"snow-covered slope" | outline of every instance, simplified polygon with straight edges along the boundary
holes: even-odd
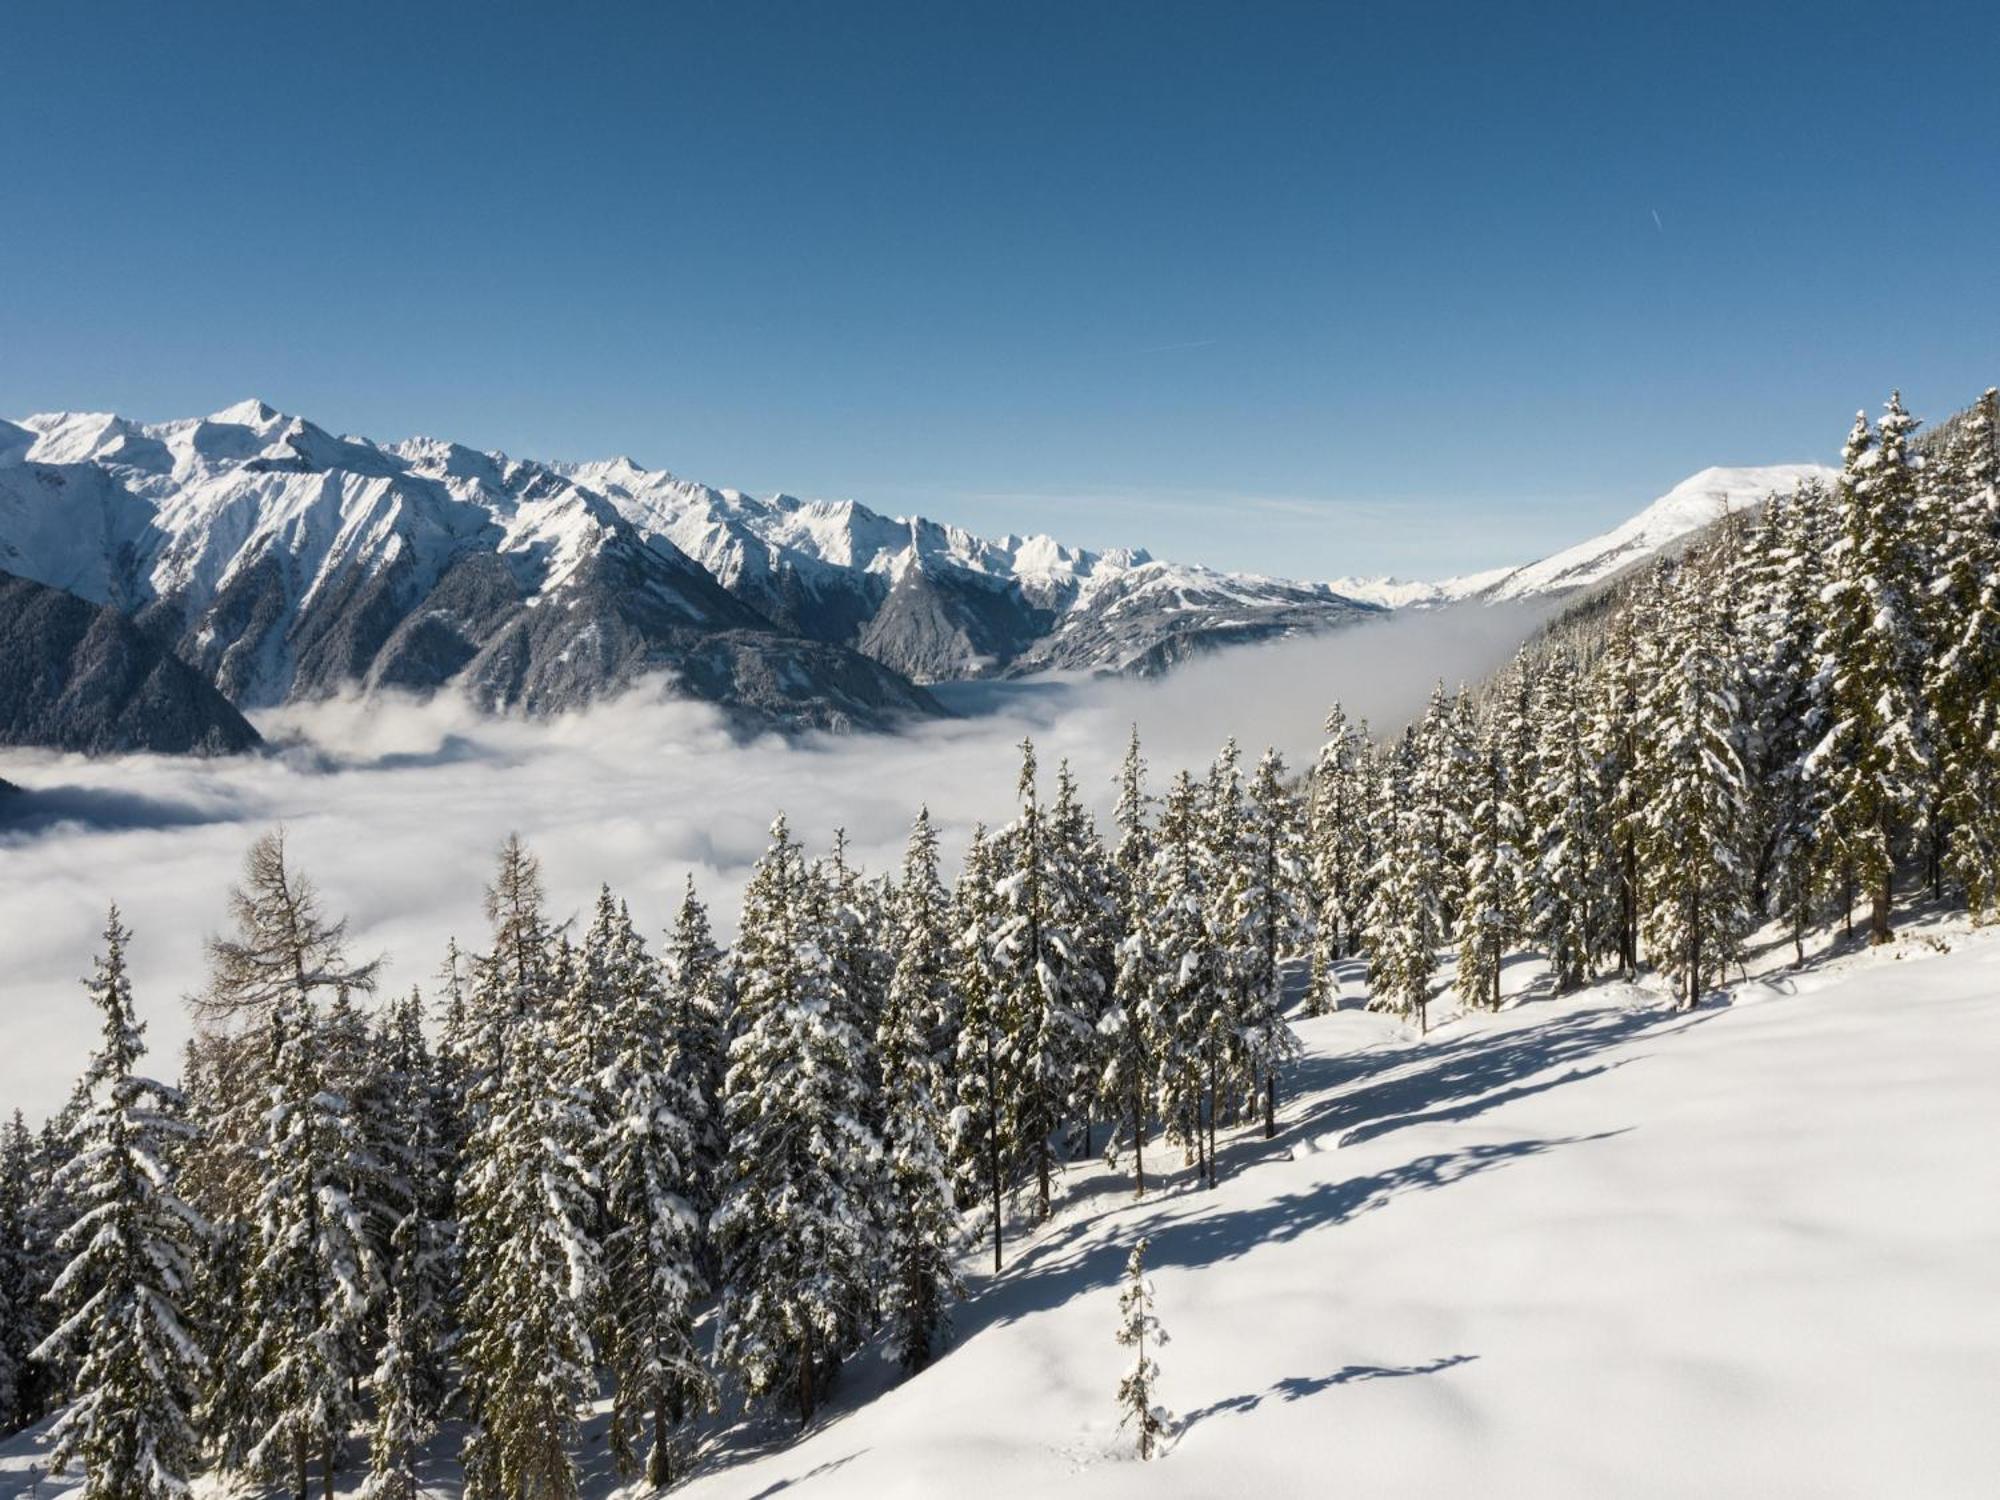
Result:
[[[1612,983],[1560,1000],[1540,996],[1533,968],[1511,970],[1515,1007],[1448,1023],[1424,1039],[1356,1008],[1300,1026],[1307,1045],[1275,1143],[1237,1139],[1221,1186],[1137,1203],[1099,1167],[1073,1174],[1063,1215],[963,1311],[961,1344],[933,1369],[822,1425],[802,1442],[698,1480],[685,1493],[706,1500],[784,1491],[805,1497],[1220,1496],[1966,1496],[1989,1494],[2000,1442],[1986,1409],[2000,1384],[2000,1196],[1988,1188],[1999,1143],[2000,944],[1955,930],[1959,951],[1935,958],[1920,937],[1799,974],[1770,972],[1693,1016],[1674,1013],[1651,991]],[[1171,1453],[1141,1466],[1115,1429],[1117,1280],[1129,1244],[1149,1234],[1165,1347],[1161,1393],[1182,1424]]]
[[[1953,923],[1910,926],[1902,944],[1783,971],[1784,941],[1752,957],[1749,979],[1692,1015],[1673,1012],[1654,990],[1613,983],[1552,999],[1532,963],[1509,969],[1509,1009],[1447,1021],[1425,1038],[1362,1008],[1364,977],[1351,968],[1349,1006],[1300,1026],[1307,1052],[1289,1072],[1277,1140],[1246,1132],[1224,1143],[1222,1183],[1208,1192],[1173,1177],[1143,1202],[1100,1163],[1072,1168],[1056,1220],[1022,1240],[997,1278],[972,1261],[955,1346],[908,1381],[872,1352],[844,1371],[836,1402],[807,1432],[725,1418],[704,1442],[688,1500],[1077,1496],[1660,1497],[1969,1497],[1990,1495],[2000,1447],[1990,1408],[2000,1384],[2000,1203],[1991,1166],[2000,1145],[2000,940]],[[1169,1335],[1159,1393],[1179,1425],[1166,1456],[1140,1465],[1115,1425],[1114,1391],[1129,1355],[1114,1344],[1119,1276],[1130,1244],[1149,1235],[1158,1313]],[[0,1495],[24,1493],[46,1438],[30,1432],[0,1447]],[[584,1443],[588,1495],[611,1493],[598,1417]],[[434,1497],[459,1493],[449,1432],[427,1482]],[[43,1477],[40,1496],[74,1493]]]
[[[1691,476],[1617,528],[1535,563],[1517,569],[1472,591],[1480,598],[1500,600],[1571,591],[1600,583],[1638,562],[1671,549],[1674,544],[1728,516],[1759,506],[1771,493],[1785,491],[1804,480],[1817,478],[1832,482],[1839,473],[1817,464],[1787,464],[1755,467],[1711,467]]]
[[[1328,586],[1335,591],[1390,608],[1431,607],[1473,600],[1495,602],[1570,593],[1599,584],[1648,559],[1665,553],[1724,517],[1754,509],[1773,493],[1787,491],[1806,479],[1836,480],[1839,472],[1824,465],[1806,464],[1706,468],[1679,484],[1618,527],[1537,562],[1517,567],[1502,567],[1435,582],[1413,582],[1390,577],[1337,579]]]

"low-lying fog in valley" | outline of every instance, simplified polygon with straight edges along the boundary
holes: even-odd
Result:
[[[125,757],[99,760],[0,750],[0,775],[34,794],[0,824],[0,882],[8,1046],[0,1052],[0,1104],[37,1116],[60,1104],[81,1064],[94,1021],[81,989],[108,902],[117,901],[136,934],[131,958],[158,1071],[172,1074],[189,1022],[182,998],[202,983],[204,938],[219,927],[244,848],[259,831],[282,820],[298,863],[318,884],[329,912],[348,914],[356,955],[385,954],[384,986],[429,985],[451,935],[470,948],[483,943],[482,894],[499,840],[518,830],[540,858],[554,909],[583,912],[601,881],[627,898],[646,932],[659,935],[692,872],[724,935],[732,929],[738,892],[778,810],[816,853],[845,827],[854,858],[871,872],[896,869],[911,816],[927,803],[954,861],[973,823],[1011,817],[1020,739],[1034,736],[1047,785],[1065,757],[1105,826],[1130,725],[1138,725],[1156,791],[1178,767],[1203,767],[1230,733],[1251,761],[1268,743],[1296,770],[1310,763],[1330,701],[1380,727],[1404,723],[1438,681],[1477,680],[1505,660],[1551,606],[1518,605],[1404,614],[1337,633],[1224,652],[1189,664],[1159,682],[1107,680],[954,685],[940,693],[965,716],[891,735],[735,741],[717,711],[652,690],[545,723],[485,717],[449,696],[423,703],[339,702],[261,716],[272,754],[227,761]]]

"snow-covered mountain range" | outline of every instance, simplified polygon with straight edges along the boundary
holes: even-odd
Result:
[[[1568,591],[1598,580],[1806,471],[1805,466],[1703,472],[1616,531],[1539,564],[1426,586],[1387,581],[1296,582],[1163,562],[1136,548],[1089,552],[1042,537],[989,539],[926,519],[886,517],[855,503],[753,498],[618,459],[587,464],[535,463],[423,437],[389,445],[330,432],[250,400],[207,417],[148,425],[104,413],[54,413],[0,422],[0,569],[122,611],[245,709],[323,697],[348,688],[429,691],[454,682],[488,707],[558,712],[660,671],[754,727],[881,727],[940,710],[924,683],[1051,670],[1151,673],[1218,646],[1343,626],[1396,607]]]

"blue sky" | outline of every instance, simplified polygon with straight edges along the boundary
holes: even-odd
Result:
[[[861,499],[882,508],[1293,575],[1448,572],[1536,555],[1609,524],[1700,466],[1831,456],[1854,409],[1900,384],[1917,411],[1940,414],[2000,378],[2000,191],[1992,81],[2000,33],[1989,6],[909,4],[393,5],[14,6],[0,27],[8,64],[0,91],[0,413],[89,406],[150,418],[203,413],[252,393],[332,427],[390,439],[418,431],[547,458],[630,454],[714,483]]]

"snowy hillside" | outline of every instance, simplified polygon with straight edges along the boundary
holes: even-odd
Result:
[[[1772,493],[1788,491],[1803,480],[1816,479],[1832,483],[1839,471],[1812,463],[1746,467],[1711,467],[1689,477],[1616,528],[1529,565],[1497,568],[1436,582],[1417,582],[1388,577],[1335,579],[1327,587],[1348,596],[1390,608],[1429,607],[1472,600],[1496,602],[1567,593],[1600,583],[1653,556],[1669,551],[1678,543],[1728,515],[1756,508]]]
[[[1509,969],[1510,1008],[1445,1022],[1424,1038],[1361,1007],[1362,975],[1347,973],[1348,1006],[1299,1026],[1308,1054],[1293,1068],[1275,1142],[1244,1132],[1224,1146],[1224,1179],[1211,1193],[1175,1181],[1142,1202],[1097,1163],[1070,1170],[1058,1214],[996,1279],[972,1264],[955,1347],[908,1383],[872,1354],[852,1363],[833,1407],[807,1432],[725,1425],[708,1439],[690,1498],[1104,1495],[1969,1496],[1988,1494],[2000,1444],[1988,1414],[2000,1360],[1987,1311],[2000,1303],[2000,1198],[1986,1188],[1999,1138],[2000,944],[1953,921],[1912,922],[1899,945],[1779,971],[1789,945],[1758,951],[1746,982],[1692,1015],[1671,1011],[1656,991],[1615,983],[1552,999],[1533,964]],[[1150,1234],[1158,1313],[1172,1341],[1159,1354],[1178,1432],[1166,1457],[1142,1467],[1114,1428],[1116,1282],[1128,1246]],[[0,1496],[26,1494],[46,1451],[32,1432],[0,1448]],[[441,1450],[428,1494],[455,1496],[459,1485]],[[609,1494],[598,1425],[586,1490]],[[73,1492],[41,1476],[39,1497]]]
[[[1980,1188],[2000,1141],[1998,945],[1981,939],[1943,958],[1909,937],[1902,948],[1739,986],[1726,1006],[1677,1015],[1652,992],[1614,983],[1440,1026],[1424,1039],[1358,1008],[1299,1024],[1307,1045],[1275,1143],[1238,1138],[1219,1189],[1131,1203],[1125,1179],[1077,1172],[1063,1216],[963,1313],[964,1341],[932,1370],[785,1448],[689,1486],[703,1500],[786,1491],[804,1496],[1233,1495],[1972,1495],[1987,1493],[2000,1445],[1985,1408],[2000,1385],[2000,1341],[1976,1310],[2000,1306],[2000,1196]],[[1172,1341],[1161,1353],[1163,1397],[1183,1423],[1176,1447],[1152,1466],[1132,1462],[1114,1427],[1116,1280],[1132,1239],[1150,1234],[1159,1315]]]

